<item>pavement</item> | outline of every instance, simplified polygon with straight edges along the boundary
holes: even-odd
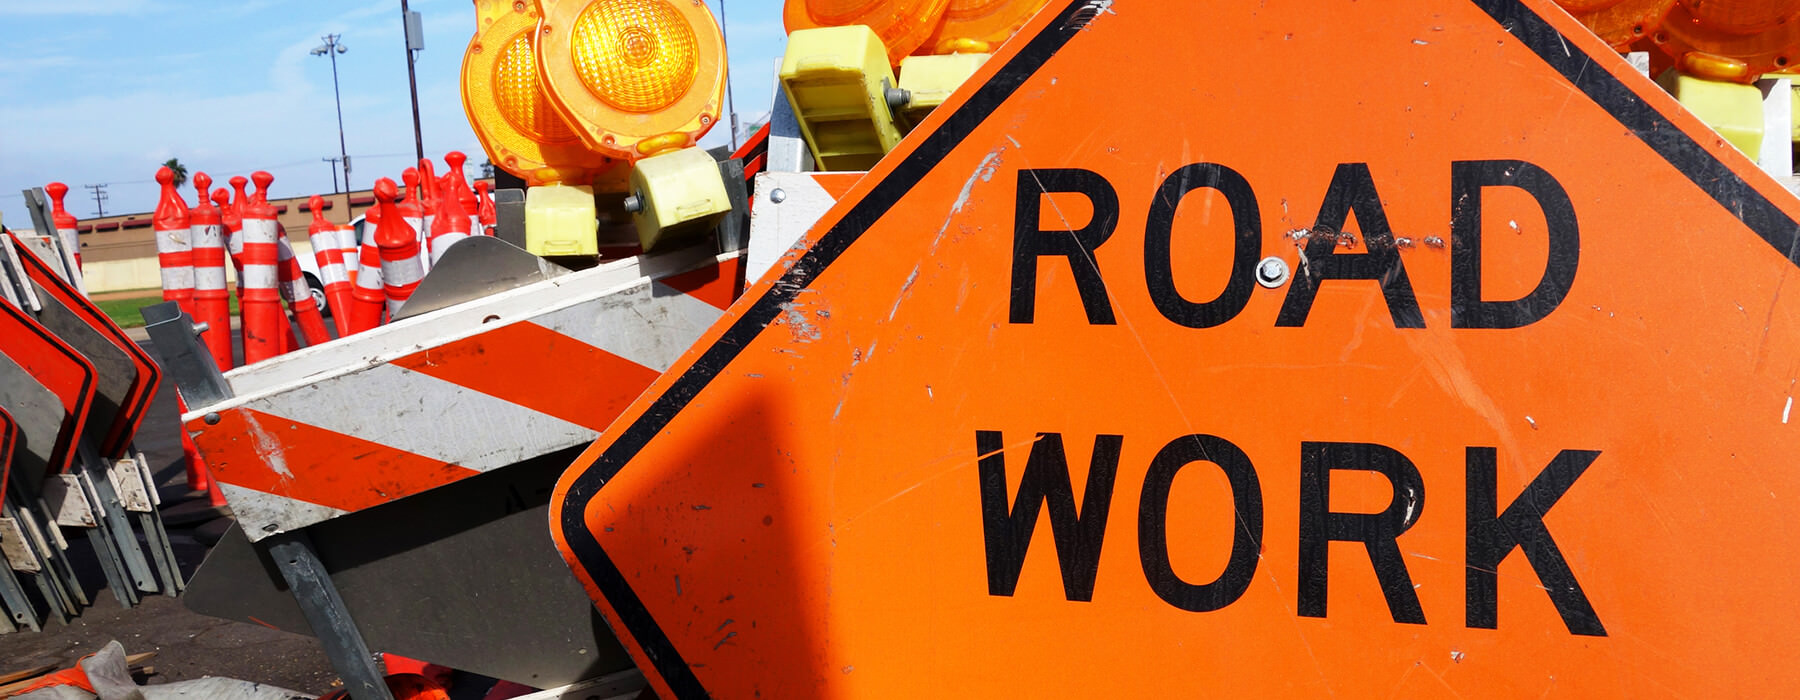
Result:
[[[146,663],[156,671],[146,681],[154,684],[216,676],[260,682],[316,695],[342,686],[315,639],[266,627],[205,616],[189,611],[179,599],[147,593],[138,607],[126,610],[107,589],[84,538],[71,538],[72,560],[90,563],[90,570],[77,572],[93,604],[65,626],[52,622],[42,631],[0,635],[0,674],[53,663],[65,668],[115,639],[130,653],[156,651],[158,656]],[[164,381],[136,438],[136,446],[148,457],[163,504],[162,510],[175,553],[184,575],[190,578],[229,523],[188,490],[173,385]],[[142,328],[127,331],[133,339],[156,355]]]

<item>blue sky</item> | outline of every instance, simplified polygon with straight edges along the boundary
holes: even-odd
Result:
[[[56,180],[70,184],[69,211],[79,217],[92,217],[95,208],[83,184],[109,183],[108,215],[152,210],[157,192],[152,178],[158,165],[172,156],[219,179],[260,169],[274,173],[273,194],[284,197],[332,191],[331,165],[319,159],[339,153],[330,61],[309,54],[325,34],[338,33],[349,52],[338,57],[347,147],[354,160],[351,185],[365,189],[379,176],[396,178],[413,158],[412,122],[398,0],[240,1],[228,3],[175,0],[6,0],[0,3],[0,21],[10,41],[0,56],[0,209],[9,228],[30,226],[19,190]],[[423,139],[427,155],[439,160],[449,150],[465,150],[473,165],[486,159],[462,111],[459,86],[461,58],[476,24],[471,0],[408,0],[423,17],[426,45],[417,65]],[[785,44],[778,0],[728,0],[726,18],[732,83],[739,116],[747,124],[767,113],[774,89],[773,74]],[[726,128],[715,128],[703,142],[707,146],[727,141]],[[717,17],[720,0],[707,0]]]

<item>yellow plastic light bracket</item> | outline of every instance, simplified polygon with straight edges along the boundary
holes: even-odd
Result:
[[[613,161],[585,145],[550,102],[539,79],[533,38],[539,20],[535,3],[494,0],[476,0],[477,30],[466,50],[462,66],[462,94],[466,115],[492,163],[534,185],[566,181],[583,182],[613,166]]]
[[[988,53],[964,53],[960,54],[908,57],[902,61],[898,78],[900,87],[910,96],[903,113],[909,124],[916,125],[973,75],[990,58]]]
[[[695,143],[716,123],[723,100],[726,71],[723,37],[705,3],[686,0],[541,0],[542,12],[536,35],[539,74],[555,107],[588,146],[618,159],[633,160]]]
[[[545,185],[529,187],[526,194],[525,208],[526,250],[533,254],[543,256],[587,256],[598,255],[596,208],[593,188],[588,186]]]
[[[858,25],[801,30],[791,33],[778,77],[820,171],[866,171],[899,142],[901,135],[886,100],[885,89],[894,86],[894,77],[881,41],[869,27]]]
[[[1756,86],[1701,78],[1670,69],[1660,76],[1657,82],[1684,106],[1734,146],[1754,159],[1760,152],[1764,122],[1761,92]]]
[[[716,160],[704,150],[695,147],[662,153],[636,162],[631,173],[631,192],[637,203],[637,210],[633,215],[641,247],[647,251],[670,242],[694,238],[711,229],[723,214],[731,210],[729,196]]]

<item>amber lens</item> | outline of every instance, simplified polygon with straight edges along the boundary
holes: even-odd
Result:
[[[542,143],[564,142],[577,138],[575,134],[559,117],[541,89],[532,42],[533,31],[528,30],[519,33],[507,43],[500,58],[495,64],[492,84],[501,113],[510,125],[533,140]]]
[[[698,49],[694,32],[675,8],[662,0],[604,0],[588,5],[575,20],[570,46],[577,74],[589,91],[613,108],[630,112],[652,112],[674,104],[692,87],[697,75]]]

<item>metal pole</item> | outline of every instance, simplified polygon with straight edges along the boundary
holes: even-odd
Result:
[[[333,70],[334,98],[336,103],[338,126],[340,134],[340,156],[342,160],[344,189],[350,189],[349,172],[349,162],[347,156],[341,106],[341,96],[338,83],[338,73],[335,58],[337,51],[337,40],[340,35],[333,34],[327,37],[326,43]]]
[[[731,150],[734,154],[739,149],[738,136],[739,126],[728,67],[727,66],[726,86],[726,93]],[[726,0],[718,0],[720,13],[719,22],[723,47],[728,55],[729,47],[726,17]],[[729,65],[729,59],[725,62]]]
[[[420,114],[417,90],[415,63],[414,53],[408,40],[403,39],[406,53],[415,137],[416,161],[422,161],[425,157],[422,144],[422,134],[420,124]],[[403,35],[407,34],[409,11],[407,0],[401,0],[402,20]]]
[[[340,193],[342,191],[339,187],[338,182],[338,176],[337,165],[340,161],[340,159],[332,158],[323,158],[320,160],[332,164],[331,170],[334,183],[334,194]]]

